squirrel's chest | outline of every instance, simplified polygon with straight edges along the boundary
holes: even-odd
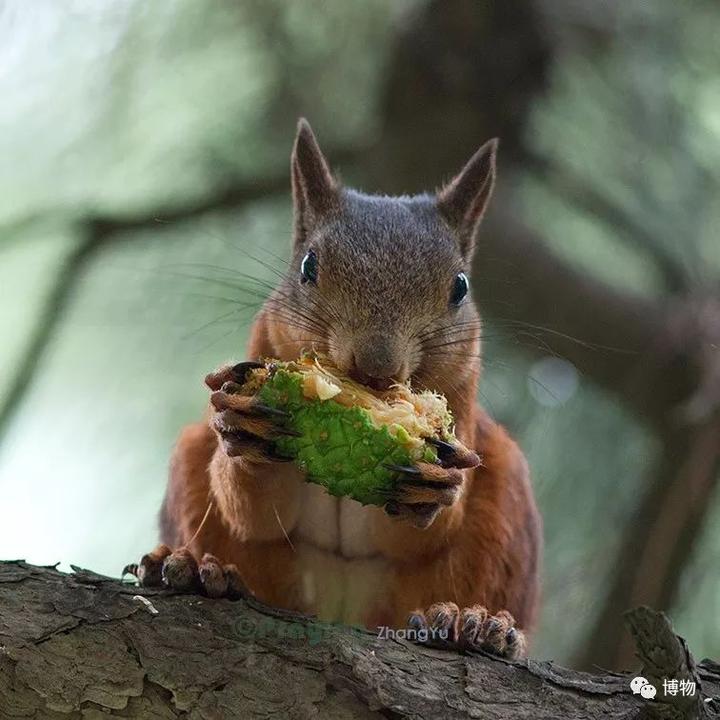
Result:
[[[374,608],[380,601],[389,580],[387,563],[378,553],[373,541],[373,514],[381,510],[365,506],[346,498],[336,498],[327,494],[322,487],[308,484],[303,487],[299,518],[292,539],[297,551],[302,599],[307,608],[324,620],[354,624],[365,624],[369,609]]]

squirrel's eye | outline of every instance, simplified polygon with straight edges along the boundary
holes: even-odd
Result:
[[[317,281],[318,271],[318,265],[317,256],[311,249],[304,257],[301,262],[301,283],[310,282],[314,283]]]
[[[466,273],[462,272],[456,276],[450,300],[451,305],[458,306],[464,300],[469,290],[469,282]]]

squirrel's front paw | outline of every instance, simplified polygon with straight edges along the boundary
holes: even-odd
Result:
[[[214,598],[226,597],[232,599],[240,599],[249,595],[242,581],[235,565],[224,565],[214,556],[208,553],[204,554],[199,564],[187,548],[183,547],[173,551],[168,546],[161,544],[150,553],[143,556],[138,564],[132,564],[124,567],[122,575],[130,574],[135,576],[143,587],[164,587],[181,592],[199,593]]]
[[[237,394],[241,387],[249,370],[265,366],[260,363],[246,362],[237,365],[224,367],[206,377],[205,382],[214,391],[211,396],[211,403],[216,412],[211,419],[211,426],[217,433],[221,447],[230,458],[240,458],[254,462],[285,462],[289,459],[276,454],[274,441],[284,435],[297,435],[296,432],[282,426],[283,421],[289,418],[289,414],[281,410],[269,407],[260,402],[254,397]]]
[[[515,620],[509,612],[503,610],[493,616],[484,606],[476,605],[461,610],[454,602],[432,604],[427,610],[417,610],[408,617],[408,627],[416,632],[419,642],[441,648],[482,650],[509,660],[517,660],[525,655],[526,643],[524,633],[515,626]]]
[[[397,491],[396,497],[385,505],[385,511],[389,516],[406,519],[418,528],[427,528],[434,520],[443,508],[453,505],[460,496],[464,477],[462,470],[480,465],[481,459],[476,453],[459,445],[454,445],[441,440],[431,440],[436,447],[438,459],[437,463],[419,462],[411,466],[404,466],[389,464],[385,466],[402,474],[403,479]]]

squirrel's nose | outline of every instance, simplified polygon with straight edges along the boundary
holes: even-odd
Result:
[[[388,389],[392,384],[406,380],[408,375],[406,363],[400,354],[380,339],[367,341],[353,351],[347,372],[350,377],[361,383],[380,390]]]

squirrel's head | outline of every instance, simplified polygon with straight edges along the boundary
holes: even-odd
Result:
[[[325,353],[342,370],[365,383],[379,387],[411,378],[420,385],[448,392],[448,387],[478,373],[480,344],[480,320],[470,294],[470,268],[478,228],[492,191],[495,174],[496,140],[489,141],[476,152],[459,174],[436,194],[411,197],[389,197],[366,195],[340,186],[332,174],[307,121],[300,120],[291,160],[294,207],[294,249],[287,279],[270,301],[269,310],[283,325],[283,339],[292,338],[293,349],[313,346]]]

